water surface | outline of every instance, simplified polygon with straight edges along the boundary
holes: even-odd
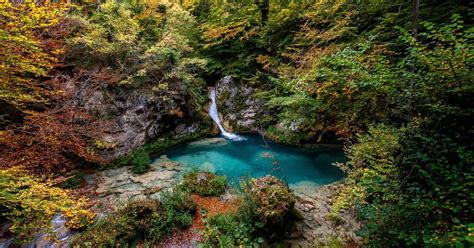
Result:
[[[246,139],[241,141],[227,140],[220,138],[213,138],[176,146],[159,155],[167,155],[169,159],[180,162],[190,168],[195,167],[225,175],[227,176],[230,182],[235,183],[242,177],[259,177],[264,176],[271,172],[274,175],[286,179],[290,185],[297,185],[301,183],[308,183],[316,185],[322,185],[334,182],[343,178],[344,174],[340,169],[333,165],[333,163],[347,161],[340,146],[328,145],[321,145],[309,147],[297,147],[277,144],[269,142],[270,149],[266,146],[260,135],[241,135]]]

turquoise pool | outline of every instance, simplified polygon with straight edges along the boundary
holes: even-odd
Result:
[[[180,162],[185,166],[190,168],[195,167],[226,175],[231,183],[237,183],[241,177],[260,177],[272,172],[273,175],[286,179],[290,186],[295,184],[304,183],[308,183],[316,185],[322,185],[334,182],[343,178],[344,174],[340,169],[333,165],[333,163],[347,161],[341,146],[329,145],[319,145],[308,147],[297,147],[278,144],[269,142],[271,149],[265,147],[265,144],[260,135],[253,134],[251,135],[241,135],[246,139],[238,141],[229,140],[218,137],[210,138],[177,146],[170,149],[159,155],[165,155],[170,159],[174,161]],[[276,161],[281,165],[281,170],[274,170],[278,168]]]

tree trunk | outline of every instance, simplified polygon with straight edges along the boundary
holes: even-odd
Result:
[[[417,38],[419,27],[419,10],[420,0],[413,0],[412,16],[413,24],[413,35],[416,39]]]
[[[262,26],[265,26],[268,20],[269,10],[269,0],[262,0],[262,5],[260,9],[261,10]]]
[[[269,0],[255,0],[255,3],[259,9],[261,13],[261,25],[264,26],[265,26],[268,20],[269,10],[270,6],[269,5]]]

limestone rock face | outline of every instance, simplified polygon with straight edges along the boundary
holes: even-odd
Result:
[[[154,140],[165,134],[179,138],[196,132],[204,127],[203,123],[210,122],[200,112],[194,101],[190,101],[190,97],[183,83],[177,82],[170,84],[170,88],[165,91],[156,89],[153,85],[146,84],[141,86],[131,87],[83,82],[68,80],[68,90],[73,93],[73,105],[86,110],[95,117],[105,121],[102,127],[102,135],[98,137],[101,141],[111,145],[114,149],[103,149],[98,152],[105,159],[112,159],[126,153],[150,140]]]
[[[124,203],[132,199],[154,198],[158,198],[161,191],[171,187],[177,180],[183,168],[181,164],[170,160],[166,156],[162,156],[151,165],[151,170],[146,173],[139,175],[134,174],[126,167],[106,170],[89,176],[86,179],[91,188],[97,186],[91,189],[91,198],[95,206],[101,206],[100,212],[108,209],[112,210]]]
[[[263,101],[254,97],[255,90],[252,86],[242,84],[233,79],[229,76],[226,76],[217,83],[217,93],[218,107],[219,111],[222,115],[223,123],[226,129],[226,130],[243,131],[247,131],[257,128],[256,122],[263,114],[265,110]]]
[[[327,245],[331,238],[336,238],[344,243],[361,244],[361,238],[354,233],[361,228],[361,223],[357,221],[354,213],[344,212],[338,215],[342,218],[337,223],[328,217],[331,210],[331,204],[341,184],[340,182],[322,186],[315,185],[309,182],[303,182],[297,185],[290,185],[294,190],[297,197],[295,208],[299,216],[299,221],[295,222],[290,231],[287,233],[285,242],[291,247],[315,247],[321,245]]]

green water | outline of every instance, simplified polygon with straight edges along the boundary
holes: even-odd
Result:
[[[214,139],[215,143],[208,143],[209,139],[177,146],[159,155],[167,155],[169,159],[180,162],[190,168],[194,167],[219,173],[227,176],[230,182],[235,183],[242,177],[259,177],[264,176],[271,172],[274,175],[286,179],[290,186],[299,183],[310,183],[316,185],[321,185],[334,182],[343,178],[344,174],[341,170],[333,165],[334,162],[342,162],[347,161],[340,146],[322,145],[311,147],[296,147],[270,143],[271,150],[266,147],[260,135],[242,135],[246,139],[241,141],[219,140]],[[281,169],[274,170],[279,167],[276,163],[276,160],[281,165]],[[274,155],[275,159],[272,158],[272,151]]]

